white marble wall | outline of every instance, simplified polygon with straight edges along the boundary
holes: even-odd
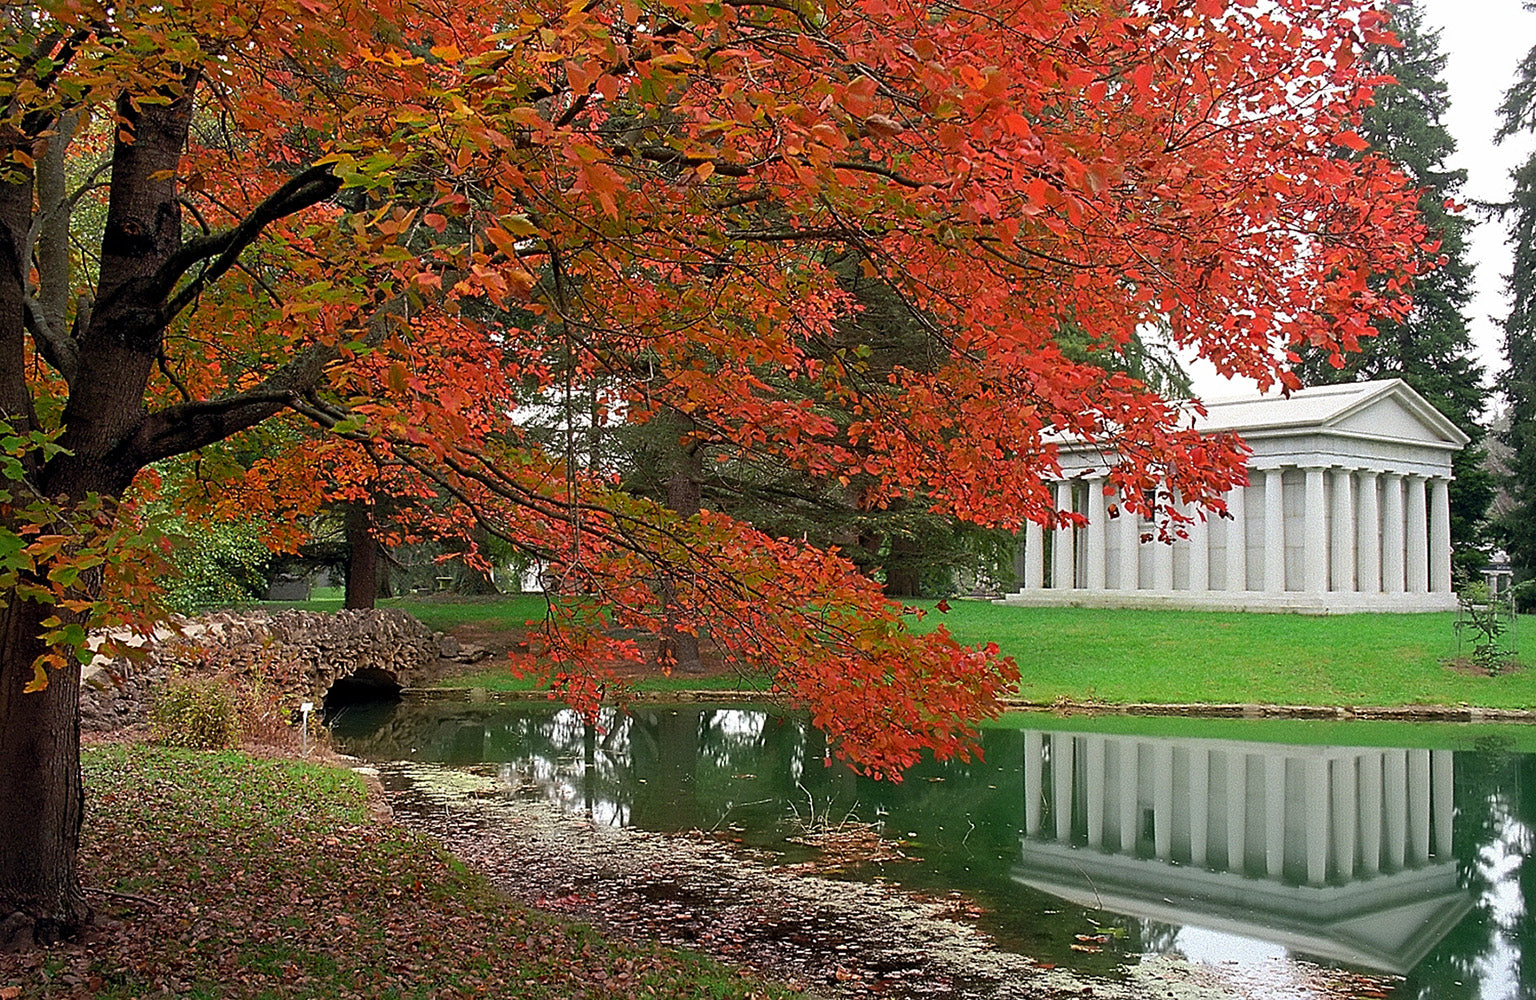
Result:
[[[1087,524],[1044,531],[1032,525],[1023,534],[1021,590],[1010,602],[1261,608],[1304,610],[1432,610],[1456,606],[1451,588],[1448,477],[1404,475],[1371,468],[1278,465],[1250,469],[1250,483],[1227,494],[1228,517],[1181,507],[1195,519],[1179,526],[1180,537],[1170,545],[1157,539],[1156,525],[1143,514],[1122,514],[1103,474],[1055,483],[1057,509],[1082,514]]]

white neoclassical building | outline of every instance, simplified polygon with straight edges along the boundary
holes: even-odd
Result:
[[[1046,530],[1031,522],[1024,532],[1015,573],[1021,589],[1003,598],[1008,604],[1319,612],[1430,611],[1452,609],[1449,487],[1452,458],[1470,439],[1400,379],[1306,388],[1286,398],[1254,396],[1207,402],[1207,416],[1194,421],[1200,431],[1236,431],[1249,444],[1248,483],[1226,494],[1227,517],[1199,510],[1172,545],[1156,539],[1156,525],[1136,515],[1109,516],[1118,506],[1106,492],[1105,453],[1092,446],[1068,443],[1059,449],[1063,479],[1054,485],[1057,509],[1081,512],[1085,526]]]

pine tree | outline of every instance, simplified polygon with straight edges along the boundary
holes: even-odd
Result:
[[[1465,183],[1466,171],[1445,166],[1456,146],[1442,119],[1450,101],[1443,75],[1446,58],[1439,50],[1439,32],[1424,28],[1421,9],[1409,1],[1396,6],[1391,26],[1401,46],[1376,45],[1370,53],[1377,69],[1397,81],[1378,88],[1359,131],[1372,150],[1396,163],[1420,190],[1419,209],[1429,228],[1439,236],[1443,264],[1416,283],[1412,313],[1404,321],[1378,323],[1378,336],[1361,340],[1359,352],[1344,356],[1343,367],[1335,367],[1324,351],[1304,351],[1297,371],[1306,386],[1401,377],[1473,440],[1453,461],[1454,480],[1451,486],[1452,538],[1457,569],[1469,573],[1485,563],[1483,526],[1495,492],[1492,476],[1485,468],[1484,428],[1477,422],[1488,401],[1481,368],[1475,361],[1465,312],[1471,299],[1473,268],[1466,254],[1470,220],[1445,208]]]
[[[1512,201],[1505,208],[1514,220],[1509,239],[1514,251],[1512,269],[1505,282],[1511,298],[1511,309],[1504,322],[1506,368],[1497,381],[1507,405],[1508,429],[1500,436],[1511,451],[1503,483],[1512,504],[1495,528],[1522,579],[1536,573],[1536,154],[1513,173],[1515,184]],[[1536,78],[1536,48],[1521,65],[1521,83],[1510,91],[1501,110],[1506,118],[1499,139],[1531,128]]]

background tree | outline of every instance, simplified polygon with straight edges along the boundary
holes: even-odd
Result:
[[[1467,254],[1471,220],[1451,208],[1465,183],[1467,171],[1446,166],[1457,145],[1442,121],[1450,99],[1443,77],[1446,58],[1439,50],[1439,32],[1425,29],[1421,9],[1410,0],[1393,5],[1391,26],[1399,44],[1377,44],[1366,52],[1373,68],[1396,81],[1376,88],[1359,130],[1371,150],[1396,163],[1419,191],[1419,209],[1429,229],[1439,239],[1438,265],[1415,283],[1413,308],[1407,317],[1379,324],[1377,336],[1359,341],[1359,349],[1336,365],[1328,350],[1301,348],[1297,371],[1305,385],[1314,385],[1401,377],[1472,439],[1472,443],[1454,456],[1450,499],[1454,561],[1460,573],[1476,573],[1487,561],[1483,529],[1495,490],[1481,442],[1486,432],[1480,421],[1489,398],[1475,359],[1465,311],[1470,303],[1473,268]]]
[[[866,0],[805,13],[778,0],[617,0],[576,5],[498,0],[274,0],[257,8],[198,0],[115,3],[63,0],[0,12],[0,438],[4,528],[0,544],[0,922],[7,937],[67,933],[89,915],[74,869],[81,812],[75,679],[88,628],[145,612],[139,493],[152,487],[146,468],[274,421],[308,419],[413,486],[446,528],[471,524],[547,565],[557,593],[536,659],[570,700],[590,711],[603,684],[592,665],[635,655],[631,634],[706,634],[722,659],[772,676],[776,694],[807,709],[835,752],[878,774],[973,748],[974,723],[1019,676],[993,649],[964,649],[943,629],[921,635],[842,557],[703,508],[686,516],[539,445],[519,418],[563,392],[603,384],[599,408],[629,422],[675,412],[708,441],[828,477],[866,475],[871,507],[917,497],[984,529],[1069,521],[1047,495],[1061,433],[1087,438],[1118,459],[1109,476],[1130,497],[1159,485],[1211,504],[1240,473],[1240,442],[1191,432],[1180,411],[1125,374],[1071,361],[1055,338],[1069,320],[1110,351],[1153,322],[1228,372],[1296,384],[1276,363],[1288,343],[1353,346],[1378,316],[1401,316],[1424,239],[1402,177],[1382,159],[1339,160],[1370,90],[1359,48],[1379,38],[1380,15],[1355,0],[1284,0],[1246,6],[1191,0],[1146,9],[1019,0],[983,10]],[[828,259],[849,252],[934,327],[932,361],[892,367],[877,394],[846,361],[804,348],[836,339],[851,303]],[[763,374],[810,380],[851,414],[844,428]],[[304,477],[322,465],[303,462],[273,474]]]
[[[1505,398],[1508,430],[1500,436],[1509,449],[1508,472],[1502,481],[1511,505],[1496,527],[1520,579],[1529,579],[1536,571],[1536,153],[1512,173],[1514,188],[1511,202],[1501,207],[1505,218],[1513,218],[1508,240],[1513,249],[1512,268],[1505,281],[1512,305],[1503,323],[1505,367],[1497,379],[1497,388]],[[1536,130],[1536,48],[1522,59],[1515,82],[1500,109],[1504,121],[1496,137],[1501,140]]]

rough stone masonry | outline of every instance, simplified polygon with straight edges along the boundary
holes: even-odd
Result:
[[[296,610],[272,612],[253,610],[216,612],[193,619],[178,618],[157,629],[152,637],[125,637],[123,641],[148,647],[141,659],[97,657],[82,670],[81,728],[98,732],[144,722],[150,693],[172,675],[227,676],[239,683],[255,683],[297,708],[302,701],[320,702],[335,681],[364,672],[380,672],[402,687],[417,686],[434,676],[442,658],[461,659],[461,649],[446,650],[450,640],[401,610],[371,609],[326,613]]]

